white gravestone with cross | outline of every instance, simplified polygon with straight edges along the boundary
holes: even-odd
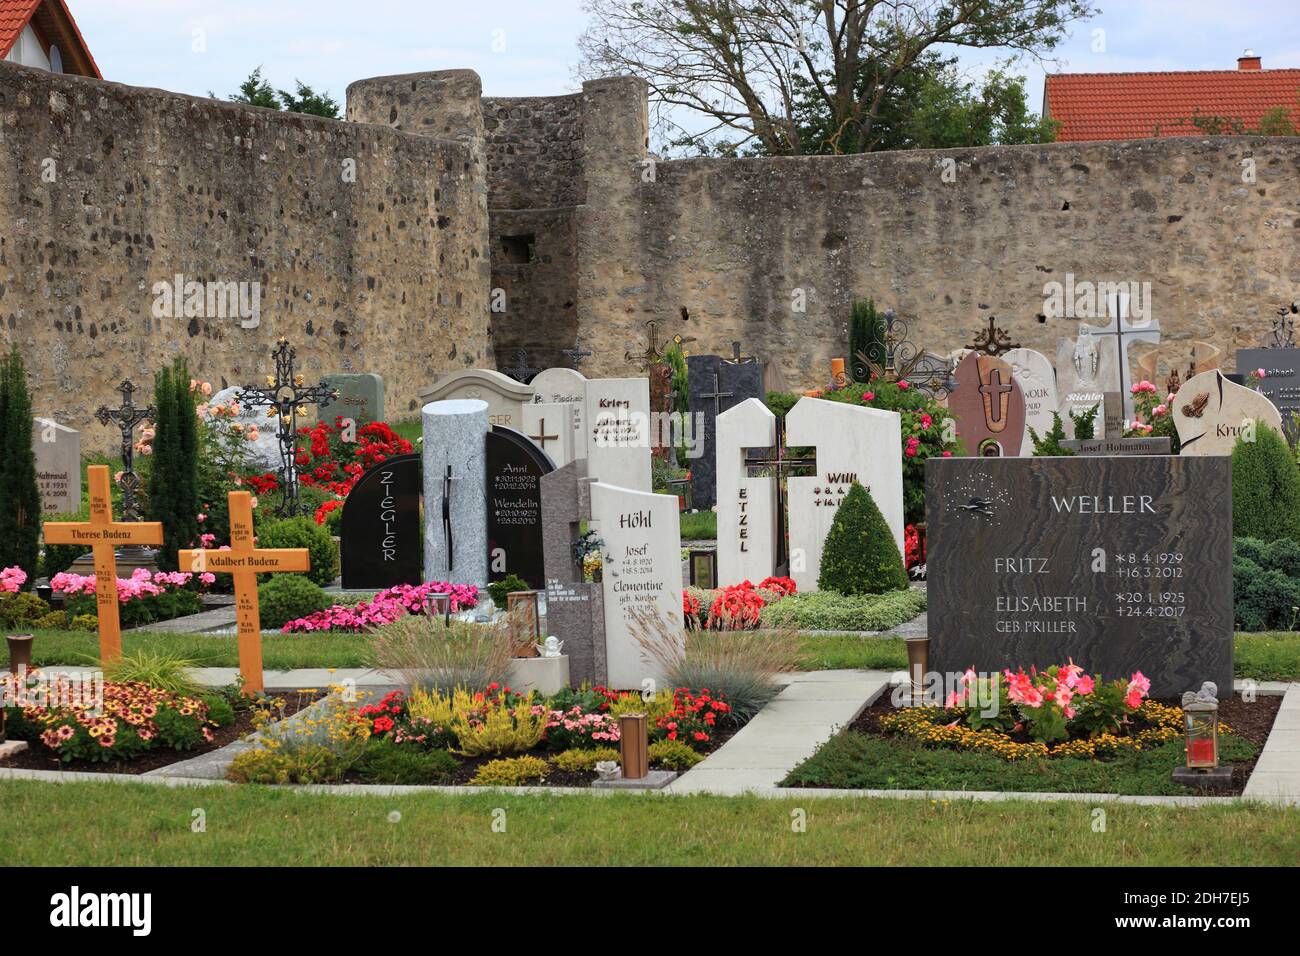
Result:
[[[575,432],[573,427],[576,405],[568,403],[541,403],[523,406],[523,419],[522,432],[535,445],[549,455],[557,468],[562,467],[575,459],[574,448]]]
[[[585,418],[588,435],[588,473],[593,479],[621,487],[646,492],[651,491],[650,402],[648,379],[643,378],[589,379],[586,388]]]
[[[572,425],[574,433],[571,445],[573,457],[583,459],[587,458],[588,438],[585,415],[586,394],[588,378],[574,369],[554,367],[542,371],[532,379],[529,387],[534,390],[534,401],[543,404],[567,404],[573,407]]]
[[[789,502],[790,575],[801,591],[816,591],[823,548],[837,510],[854,481],[864,486],[878,506],[902,556],[904,528],[901,421],[899,413],[804,397],[786,415],[786,444],[790,447],[814,447],[816,458],[816,475],[788,478]]]
[[[747,448],[772,448],[777,443],[777,419],[761,400],[751,397],[717,416],[716,423],[717,522],[717,556],[719,584],[726,586],[748,580],[756,584],[773,573],[777,558],[777,480],[773,477],[750,477],[745,462]]]

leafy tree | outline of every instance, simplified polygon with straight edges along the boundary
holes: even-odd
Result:
[[[317,93],[313,88],[299,80],[295,80],[296,93],[283,90],[276,91],[262,75],[262,66],[258,66],[241,85],[238,92],[228,97],[228,101],[269,109],[316,115],[337,119],[340,115],[340,104],[327,93]],[[218,95],[210,91],[209,96],[216,99]]]
[[[870,381],[871,371],[863,356],[883,368],[887,359],[884,335],[885,325],[883,317],[877,312],[872,299],[852,301],[849,334],[849,367],[852,380],[864,383]]]
[[[0,568],[18,566],[28,574],[28,587],[35,579],[38,563],[41,510],[34,451],[32,410],[24,362],[15,348],[0,368]]]
[[[1300,471],[1285,439],[1277,432],[1266,426],[1257,424],[1253,441],[1238,440],[1232,452],[1232,482],[1233,534],[1239,537],[1252,537],[1268,543],[1283,538],[1300,539]]]
[[[883,593],[908,588],[907,574],[896,542],[878,507],[868,492],[860,483],[854,482],[837,511],[826,539],[822,556],[818,581],[819,589],[850,595]]]
[[[171,366],[159,370],[155,377],[155,404],[157,411],[152,466],[149,477],[149,509],[152,519],[162,523],[164,541],[156,562],[161,570],[177,570],[178,551],[196,545],[199,537],[198,458],[197,419],[189,385],[190,378],[186,361],[181,357]]]
[[[865,152],[882,148],[891,123],[902,130],[914,99],[934,102],[934,117],[910,133],[932,129],[939,117],[953,117],[969,104],[944,105],[938,90],[928,89],[926,80],[951,61],[938,56],[938,50],[962,47],[1040,56],[1058,46],[1071,24],[1095,13],[1088,0],[661,0],[586,0],[590,25],[579,41],[584,79],[633,73],[648,81],[658,130],[670,143],[706,152],[735,153],[746,148],[769,155]],[[1002,77],[980,101],[1008,137],[1039,135],[1043,128],[1005,100],[1015,87]],[[673,111],[683,108],[705,118],[705,129],[687,131],[673,119]],[[939,127],[954,135],[946,119]]]

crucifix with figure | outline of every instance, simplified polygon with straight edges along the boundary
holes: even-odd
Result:
[[[90,501],[90,520],[86,522],[47,522],[44,526],[45,544],[86,545],[91,547],[94,560],[96,586],[95,590],[101,661],[109,661],[121,657],[120,617],[117,587],[116,548],[121,545],[162,544],[164,531],[160,522],[113,522],[109,468],[104,465],[90,465],[87,470]]]
[[[276,514],[281,517],[292,517],[303,512],[299,497],[297,462],[297,418],[306,416],[308,405],[316,404],[323,409],[340,393],[323,382],[315,386],[304,386],[304,376],[295,371],[296,350],[282,336],[272,354],[277,370],[266,377],[266,386],[245,386],[237,400],[247,407],[267,407],[267,418],[277,419],[277,434],[282,465],[279,473],[283,489],[283,498]]]
[[[94,415],[102,425],[116,425],[121,433],[121,452],[123,467],[119,483],[122,493],[122,520],[128,522],[140,520],[135,503],[140,482],[133,468],[134,450],[134,428],[142,422],[156,420],[157,414],[155,405],[136,406],[132,398],[137,387],[129,380],[124,380],[118,387],[123,399],[120,407],[112,409],[105,405],[101,406]]]
[[[186,549],[179,552],[178,567],[193,573],[226,573],[232,576],[234,585],[239,657],[244,693],[251,694],[264,691],[260,614],[257,589],[257,574],[269,572],[300,572],[310,570],[310,552],[306,548],[283,549],[258,549],[255,544],[251,493],[244,491],[230,491],[228,495],[231,541],[229,549]]]

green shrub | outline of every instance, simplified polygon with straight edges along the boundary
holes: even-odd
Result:
[[[68,617],[66,611],[50,611],[42,616],[34,622],[34,627],[39,630],[65,630],[68,626]]]
[[[190,674],[198,666],[196,662],[172,655],[154,653],[142,649],[130,654],[123,654],[114,660],[98,662],[106,681],[120,683],[139,683],[183,697],[199,697],[202,693],[202,687]]]
[[[926,608],[926,593],[922,590],[909,588],[877,595],[848,596],[829,591],[810,592],[788,596],[779,603],[763,609],[760,625],[765,628],[792,627],[799,630],[864,631],[887,631],[913,619]]]
[[[254,749],[242,752],[236,756],[227,771],[227,779],[237,783],[282,784],[309,784],[327,782],[340,779],[352,763],[328,747],[316,743],[290,750],[268,749]]]
[[[310,570],[305,573],[309,579],[322,587],[331,584],[339,572],[339,558],[337,548],[329,531],[325,528],[316,524],[313,518],[300,516],[291,518],[270,521],[258,528],[257,534],[259,548],[307,548],[310,553]],[[285,575],[259,575],[259,580],[264,581],[272,577]]]
[[[494,603],[498,608],[506,609],[508,601],[508,595],[515,592],[531,590],[529,584],[512,572],[500,581],[489,583],[486,588]]]
[[[1089,407],[1079,412],[1068,411],[1073,425],[1075,438],[1079,440],[1087,440],[1095,438],[1096,420],[1102,405],[1098,404]]]
[[[1300,540],[1300,470],[1284,438],[1275,431],[1263,425],[1256,425],[1255,441],[1238,440],[1232,454],[1232,495],[1234,534],[1258,538],[1266,542],[1282,538]]]
[[[793,406],[797,403],[801,396],[793,393],[771,391],[766,393],[765,403],[770,411],[778,418],[784,418]]]
[[[228,698],[222,693],[204,693],[199,698],[208,708],[208,718],[218,727],[230,726],[235,720],[235,710]]]
[[[885,323],[883,318],[877,311],[872,299],[852,301],[849,328],[849,347],[848,366],[853,380],[862,383],[869,382],[872,374],[868,360],[880,369],[886,365]]]
[[[410,744],[398,744],[387,738],[371,738],[355,768],[371,783],[401,785],[448,784],[459,763],[458,759],[444,749],[424,750]]]
[[[1300,605],[1300,576],[1295,573],[1297,558],[1300,554],[1300,547],[1291,539],[1280,539],[1271,543],[1248,537],[1235,539],[1233,563],[1234,618],[1237,629],[1244,631],[1291,630],[1296,626]]]
[[[863,486],[855,481],[837,511],[825,542],[817,587],[849,595],[879,593],[908,588],[908,580],[902,558],[892,535],[877,505]]]
[[[288,622],[331,607],[332,602],[322,589],[306,575],[287,573],[273,575],[271,580],[258,586],[258,600],[262,627],[268,629],[278,629]]]
[[[178,550],[195,546],[199,536],[198,443],[198,425],[195,396],[190,389],[190,377],[185,358],[177,358],[172,366],[160,369],[155,376],[155,436],[148,464],[148,515],[163,525],[163,544],[157,555],[158,568],[165,571],[177,571]]]
[[[648,755],[650,764],[679,772],[685,772],[705,758],[681,740],[663,740],[649,744]]]
[[[70,628],[74,630],[89,631],[97,631],[98,627],[98,618],[94,615],[90,615],[83,614],[73,616],[70,623]]]
[[[203,610],[202,599],[196,592],[181,588],[154,595],[145,595],[119,605],[119,617],[121,628],[132,628],[198,613]],[[80,594],[67,597],[67,612],[73,616],[97,616],[97,609],[94,595]]]
[[[511,758],[496,759],[482,765],[470,781],[470,785],[487,786],[518,786],[544,779],[548,766],[546,761],[537,757],[525,755]]]
[[[1037,457],[1048,456],[1073,456],[1074,452],[1061,446],[1061,441],[1066,438],[1062,421],[1058,412],[1052,411],[1052,417],[1053,423],[1051,429],[1041,436],[1032,427],[1028,428],[1033,444],[1033,456]]]
[[[48,604],[33,594],[27,592],[5,593],[0,593],[0,629],[11,630],[34,628],[37,622],[52,610]]]
[[[618,762],[620,758],[620,753],[618,749],[610,747],[599,747],[592,749],[582,749],[576,748],[567,750],[551,758],[550,763],[558,770],[569,773],[588,772],[594,771],[597,763],[608,761]]]
[[[15,348],[0,366],[0,568],[18,566],[27,573],[27,588],[33,584],[38,570],[41,510],[33,442],[33,418],[24,363]]]

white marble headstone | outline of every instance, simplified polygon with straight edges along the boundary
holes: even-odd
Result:
[[[774,573],[777,554],[777,486],[775,477],[749,477],[744,462],[747,448],[772,448],[776,444],[777,422],[775,415],[757,398],[749,398],[716,417],[717,527],[717,556],[719,584],[725,586],[748,580],[755,584]]]
[[[684,629],[679,517],[677,496],[645,493],[594,481],[591,485],[591,524],[604,542],[602,580],[608,686],[617,689],[642,689],[647,679],[664,688],[665,675],[659,661],[645,649],[636,636],[641,622],[684,651]]]
[[[573,418],[574,440],[572,445],[574,457],[587,458],[588,434],[586,427],[585,406],[588,378],[574,369],[555,367],[544,370],[532,379],[530,386],[535,392],[534,400],[539,403],[560,403],[573,405],[575,411]]]
[[[534,389],[494,370],[484,369],[469,369],[444,376],[435,385],[421,389],[418,396],[422,404],[440,401],[461,399],[482,400],[488,404],[489,424],[519,429],[522,418],[522,406],[533,402]]]
[[[486,435],[490,427],[488,403],[480,400],[463,399],[432,402],[422,408],[423,431],[422,456],[425,508],[424,549],[424,580],[476,585],[480,590],[486,587],[488,572],[486,472]],[[444,517],[444,498],[450,503]]]
[[[1015,348],[1005,353],[1000,357],[1011,366],[1014,377],[1020,385],[1025,401],[1025,431],[1021,451],[1022,456],[1033,455],[1033,443],[1030,433],[1031,426],[1041,437],[1049,432],[1053,424],[1053,413],[1058,412],[1058,407],[1055,371],[1050,360],[1040,352],[1026,348]]]
[[[1216,368],[1193,376],[1183,383],[1173,402],[1172,413],[1181,444],[1180,455],[1231,455],[1238,439],[1250,434],[1253,429],[1262,424],[1282,434],[1281,414],[1271,401],[1260,392],[1231,382]]]
[[[620,379],[591,379],[587,381],[585,415],[588,443],[588,474],[595,480],[620,487],[645,492],[651,491],[651,457],[649,417],[649,381],[644,378],[624,378]]]
[[[522,406],[522,433],[549,455],[557,468],[564,466],[575,459],[573,451],[575,439],[573,424],[577,405],[565,403],[541,403]]]
[[[1118,380],[1118,373],[1113,367],[1111,353],[1100,348],[1096,337],[1084,331],[1087,327],[1081,325],[1078,339],[1059,339],[1056,360],[1058,407],[1067,439],[1076,437],[1071,413],[1079,414],[1093,407],[1098,409],[1094,436],[1101,436],[1104,428],[1103,405],[1105,392],[1116,387],[1110,383]]]
[[[242,428],[241,434],[247,435],[250,428],[256,427],[258,435],[256,441],[246,442],[243,446],[253,467],[277,472],[282,466],[278,438],[278,422],[274,416],[268,417],[268,407],[248,406],[238,400],[243,387],[233,386],[216,392],[208,401],[209,408],[217,405],[228,406],[233,402],[241,409],[234,418],[219,418],[210,414],[206,420],[216,428],[228,428],[231,423],[238,423]]]
[[[786,444],[791,447],[813,446],[817,460],[817,475],[789,478],[788,483],[791,575],[800,591],[816,591],[824,542],[840,504],[855,480],[868,490],[882,514],[902,556],[904,527],[901,425],[899,413],[805,397],[786,416]]]
[[[77,513],[81,503],[81,467],[80,434],[77,430],[45,418],[34,418],[33,423],[33,447],[35,458],[37,483],[40,496],[42,513],[46,515]]]

